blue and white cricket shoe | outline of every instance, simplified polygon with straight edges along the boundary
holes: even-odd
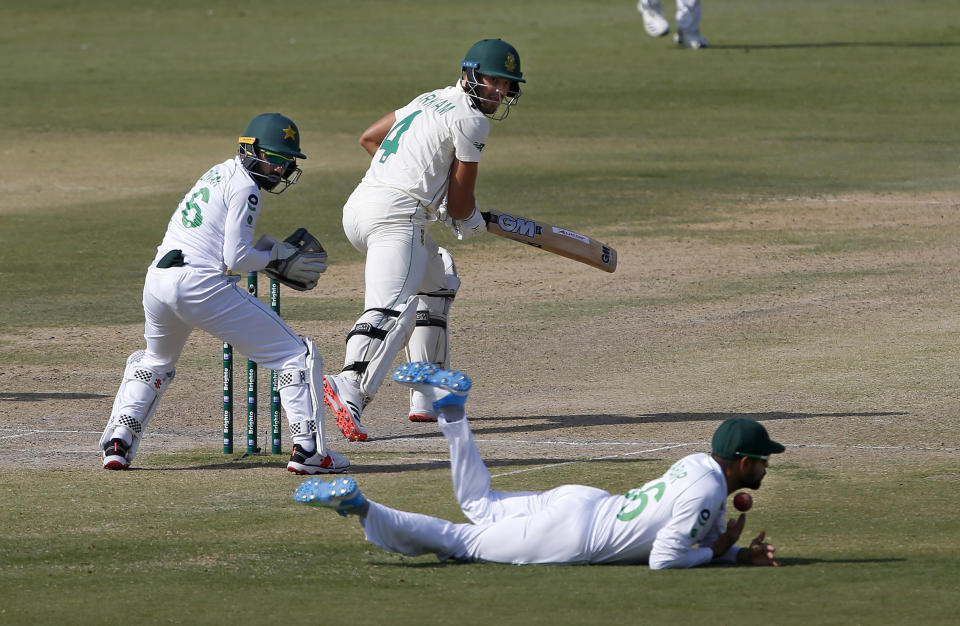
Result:
[[[433,408],[438,410],[444,406],[464,406],[472,383],[468,376],[462,372],[439,368],[432,363],[420,361],[406,363],[397,368],[393,374],[394,381],[417,390],[432,399]]]
[[[346,517],[348,511],[359,508],[366,503],[366,499],[361,492],[355,479],[351,477],[341,477],[328,481],[318,478],[308,478],[296,489],[293,495],[293,500],[312,506],[320,506],[334,509],[340,515]]]

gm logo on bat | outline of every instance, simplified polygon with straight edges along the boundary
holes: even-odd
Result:
[[[532,238],[542,233],[541,226],[533,221],[504,214],[500,214],[497,219],[498,226],[505,231]]]
[[[611,259],[611,251],[609,247],[605,245],[602,245],[601,250],[601,258],[602,262],[606,263],[610,263]]]

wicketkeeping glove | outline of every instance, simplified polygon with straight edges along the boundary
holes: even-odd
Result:
[[[318,240],[304,228],[300,228],[283,241],[274,243],[270,252],[270,260],[263,272],[270,277],[296,290],[305,291],[315,287],[320,274],[326,270],[327,254]],[[264,237],[256,243],[266,243]]]

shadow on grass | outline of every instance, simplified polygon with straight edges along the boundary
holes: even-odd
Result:
[[[110,398],[111,396],[100,394],[65,392],[0,392],[0,401],[32,402],[55,399],[56,400],[74,400],[97,399]]]
[[[448,561],[400,562],[372,561],[368,564],[375,566],[386,567],[412,568],[417,569],[435,569],[449,567],[471,565],[476,565],[478,564],[465,561],[447,560]]]
[[[136,466],[123,470],[125,472],[148,472],[171,471],[214,470],[242,470],[268,468],[286,469],[287,461],[243,462],[239,459],[234,459],[220,463],[211,463],[181,466],[166,466],[140,467]]]
[[[123,471],[133,472],[142,471],[146,472],[212,470],[241,470],[265,468],[286,469],[286,461],[256,461],[252,459],[237,458],[225,462],[180,466],[133,467]],[[346,474],[350,475],[365,474],[380,474],[430,470],[445,470],[449,468],[449,461],[441,460],[411,463],[352,465]],[[583,458],[520,458],[516,459],[485,459],[485,463],[488,468],[533,466],[580,462],[584,460]],[[611,458],[591,461],[595,463],[629,463],[634,464],[640,461],[654,461],[654,459],[620,458]],[[334,474],[316,475],[323,478],[334,478]]]
[[[475,435],[531,433],[582,427],[635,424],[639,423],[713,421],[719,422],[732,417],[740,417],[761,421],[823,417],[837,418],[846,417],[875,417],[908,415],[906,412],[843,412],[821,413],[773,412],[736,413],[732,412],[689,412],[642,414],[636,416],[612,415],[513,416],[470,418]],[[125,471],[237,470],[263,468],[286,468],[286,460],[278,459],[268,453],[246,454],[220,462],[181,466],[134,467]],[[414,463],[352,465],[347,473],[357,474],[394,473],[448,468],[449,464],[446,460],[427,460]],[[487,467],[518,466],[530,466],[579,462],[584,458],[524,458],[520,459],[486,459]],[[438,429],[430,432],[379,437],[372,437],[370,441],[443,439],[443,435]],[[480,426],[486,422],[532,421],[541,419],[544,423],[509,426]],[[631,458],[607,458],[591,462],[618,463],[634,463],[642,459]],[[350,450],[362,451],[362,446]]]
[[[811,565],[823,563],[828,564],[845,564],[888,563],[903,562],[907,560],[903,558],[839,558],[835,559],[795,557],[783,558],[776,557],[782,566],[792,566]]]
[[[543,415],[492,417],[469,417],[475,435],[483,435],[511,433],[532,433],[563,429],[602,426],[628,425],[648,423],[713,422],[720,422],[726,419],[738,417],[761,421],[801,419],[821,417],[837,418],[848,417],[883,417],[907,415],[907,412],[855,412],[809,413],[772,411],[774,412],[689,412],[641,414],[636,416],[599,414],[563,415]],[[442,432],[436,431],[380,437],[372,437],[371,441],[385,441],[403,439],[424,439],[443,438]],[[481,426],[488,422],[532,421],[541,420],[540,424],[527,423],[517,426]]]
[[[794,566],[811,565],[823,563],[830,564],[864,564],[875,563],[879,564],[901,562],[907,561],[902,558],[850,558],[830,559],[808,558],[797,557],[793,558],[778,559],[781,566]],[[381,561],[371,562],[370,565],[389,567],[416,568],[437,568],[475,564],[468,562],[451,560],[442,562],[393,562]],[[592,567],[647,567],[646,564],[630,563],[607,563],[595,565]],[[739,567],[735,564],[724,563],[712,563],[708,567]],[[570,567],[570,564],[551,564],[556,567]],[[585,567],[590,565],[577,564],[576,567]]]
[[[822,48],[869,48],[873,47],[888,48],[943,48],[960,47],[960,42],[897,42],[893,41],[863,42],[842,42],[806,42],[775,44],[711,44],[709,49],[727,49],[748,51],[752,50]]]

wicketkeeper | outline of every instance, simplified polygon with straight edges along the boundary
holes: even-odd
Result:
[[[464,514],[473,523],[457,524],[438,518],[396,510],[364,498],[353,478],[308,479],[295,490],[294,500],[358,516],[368,541],[389,551],[411,556],[435,553],[438,558],[518,564],[648,564],[651,569],[688,568],[714,562],[777,566],[772,545],[765,543],[763,531],[746,547],[735,546],[745,525],[745,514],[724,523],[726,496],[741,488],[758,489],[766,471],[769,455],[785,451],[758,422],[740,418],[726,419],[714,433],[711,454],[692,454],[677,461],[663,475],[620,496],[584,485],[567,485],[543,492],[501,492],[490,489],[490,475],[478,452],[463,408],[471,383],[463,373],[437,369],[428,363],[409,363],[396,370],[393,380],[417,389],[433,399],[442,432],[448,441],[454,493]]]
[[[390,371],[399,349],[406,347],[408,361],[430,361],[441,367],[449,367],[448,323],[450,308],[461,283],[450,252],[439,246],[427,231],[435,221],[445,221],[462,241],[487,229],[473,195],[481,154],[486,146],[491,120],[502,120],[520,97],[520,83],[524,81],[516,48],[500,39],[485,39],[471,46],[461,64],[459,77],[454,85],[423,94],[372,124],[361,136],[360,143],[372,157],[368,170],[343,207],[343,228],[349,241],[366,256],[364,310],[347,336],[343,372],[326,378],[325,399],[335,414],[342,433],[352,441],[367,439],[367,432],[361,423],[361,413]],[[436,410],[415,390],[410,396],[410,421],[436,421]]]
[[[311,339],[298,336],[273,310],[236,284],[244,272],[261,271],[297,290],[311,290],[326,267],[327,256],[320,243],[302,228],[282,242],[265,235],[253,244],[254,231],[261,211],[261,190],[278,194],[297,182],[302,172],[295,160],[307,158],[300,150],[300,132],[292,120],[276,112],[255,116],[239,139],[238,155],[210,168],[191,188],[175,210],[155,258],[148,269],[143,290],[146,348],[129,355],[109,421],[100,440],[103,468],[117,470],[130,467],[149,422],[175,374],[175,366],[193,328],[200,328],[228,343],[264,368],[277,370],[280,399],[290,427],[294,448],[287,470],[301,474],[341,472],[349,466],[347,459],[325,446],[322,394],[322,359]]]

